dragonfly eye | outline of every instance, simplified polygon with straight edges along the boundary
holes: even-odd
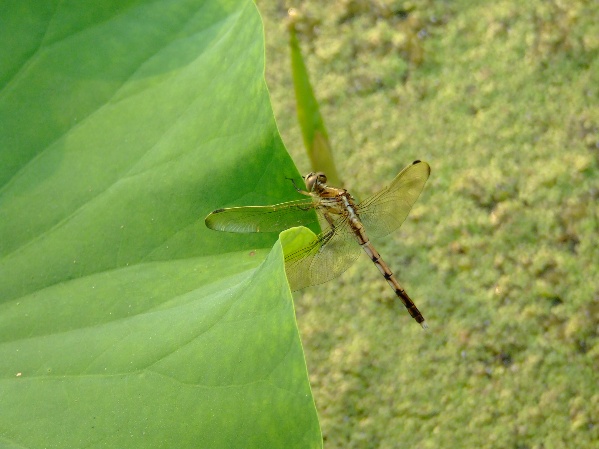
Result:
[[[317,184],[325,184],[327,179],[325,174],[321,172],[317,172],[319,173],[310,173],[304,177],[306,185],[308,191],[312,192]]]
[[[304,176],[306,187],[310,192],[313,190],[315,182],[316,182],[316,174],[314,173],[310,173]]]

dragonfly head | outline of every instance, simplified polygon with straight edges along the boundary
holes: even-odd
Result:
[[[326,175],[322,172],[318,172],[316,173],[310,173],[304,176],[305,183],[307,188],[309,192],[313,192],[318,185],[322,185],[326,184],[327,180]]]

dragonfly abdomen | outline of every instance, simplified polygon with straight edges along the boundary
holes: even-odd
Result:
[[[359,244],[361,246],[372,261],[377,267],[387,282],[402,302],[410,314],[423,328],[427,327],[425,320],[421,313],[394,276],[390,269],[370,242],[367,239]]]

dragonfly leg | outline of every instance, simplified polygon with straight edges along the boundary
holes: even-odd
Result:
[[[329,225],[332,231],[333,229],[334,231],[335,227],[334,221],[331,215],[331,214],[324,212],[322,214],[329,224]]]
[[[286,179],[290,180],[292,183],[296,191],[301,194],[305,195],[310,196],[310,193],[299,188],[297,186],[294,179],[292,178],[286,177]]]

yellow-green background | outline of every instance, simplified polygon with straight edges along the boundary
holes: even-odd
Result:
[[[595,1],[406,2],[386,0],[303,1],[299,2],[258,0],[257,4],[265,23],[267,67],[266,76],[280,133],[301,171],[310,171],[296,120],[286,32],[287,8],[299,9],[298,34],[345,185],[360,197],[377,190],[413,159],[427,160],[433,168],[430,180],[404,226],[386,240],[374,242],[427,319],[431,329],[425,334],[394,301],[392,292],[365,256],[341,278],[296,296],[296,310],[326,448],[591,448],[599,445],[599,249],[598,217],[599,183],[599,4]]]

